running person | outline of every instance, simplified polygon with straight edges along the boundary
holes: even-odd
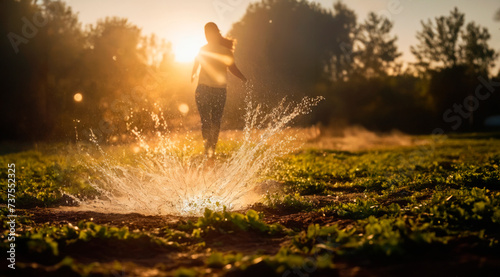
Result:
[[[194,63],[191,79],[192,82],[196,76],[199,67],[201,66],[198,83],[195,94],[195,98],[197,106],[201,119],[202,136],[203,136],[206,155],[211,158],[215,152],[216,145],[218,140],[222,116],[226,100],[227,68],[234,75],[244,82],[248,81],[234,63],[233,48],[233,40],[223,37],[215,23],[209,22],[204,27],[207,44],[202,47]]]

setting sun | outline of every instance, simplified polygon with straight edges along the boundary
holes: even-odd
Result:
[[[180,39],[175,43],[173,43],[173,50],[176,62],[190,62],[194,60],[199,51],[200,47],[207,43],[203,39],[195,36],[191,36],[189,37],[184,37]]]

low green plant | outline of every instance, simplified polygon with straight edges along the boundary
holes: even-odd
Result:
[[[354,228],[340,229],[337,225],[322,227],[318,225],[309,225],[308,230],[295,236],[292,242],[295,249],[302,253],[311,254],[319,252],[323,253],[327,252],[338,255],[360,255],[377,256],[381,254],[385,256],[391,256],[401,254],[405,254],[411,247],[430,245],[436,243],[446,243],[449,238],[439,238],[431,229],[429,224],[419,224],[414,221],[401,218],[378,218],[371,216],[367,219],[358,221]]]
[[[332,214],[339,217],[343,218],[354,219],[362,219],[366,218],[370,216],[374,216],[391,215],[396,216],[402,213],[402,210],[399,204],[395,203],[392,203],[388,205],[383,205],[379,203],[373,199],[367,199],[357,198],[350,202],[346,203],[338,202],[330,204],[317,210],[324,213]]]
[[[471,229],[475,230],[485,228],[500,228],[500,192],[491,192],[486,189],[473,188],[469,189],[449,190],[436,192],[425,206],[421,209],[422,217],[432,224],[447,224],[447,228],[458,229]]]
[[[60,227],[47,225],[33,228],[16,237],[16,244],[20,249],[24,249],[29,252],[38,253],[48,253],[58,257],[61,247],[65,247],[78,242],[88,242],[95,239],[106,240],[143,240],[155,245],[177,249],[179,244],[161,237],[157,237],[149,234],[140,232],[138,233],[130,232],[127,227],[117,228],[119,227],[110,227],[89,222],[79,222],[76,226],[69,224]],[[8,230],[2,234],[2,239],[1,248],[8,249],[9,242],[7,240]]]
[[[287,194],[283,195],[275,194],[267,194],[264,198],[264,204],[271,208],[275,210],[281,211],[292,212],[306,211],[310,211],[314,206],[313,202],[297,193],[292,194]]]
[[[98,193],[88,183],[85,176],[87,169],[75,162],[78,158],[70,155],[58,154],[45,154],[39,151],[28,151],[19,153],[0,156],[0,164],[15,164],[16,174],[16,208],[28,208],[36,206],[45,207],[50,207],[60,205],[64,193],[68,193],[81,196],[94,197]],[[4,203],[7,198],[7,169],[0,171],[0,197]]]
[[[189,222],[180,228],[186,230],[193,229],[193,237],[200,237],[202,234],[212,232],[229,233],[241,231],[252,231],[265,234],[274,235],[282,233],[285,231],[284,227],[278,224],[268,224],[264,222],[256,211],[252,210],[248,210],[245,215],[240,213],[227,211],[225,207],[222,212],[215,212],[207,208],[205,209],[204,216],[199,218],[196,223]]]

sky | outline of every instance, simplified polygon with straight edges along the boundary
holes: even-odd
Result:
[[[145,35],[153,33],[173,43],[174,51],[180,52],[194,46],[195,50],[204,43],[203,27],[206,22],[212,21],[218,24],[223,34],[230,30],[232,23],[239,21],[244,14],[248,5],[255,0],[93,0],[65,0],[79,15],[80,21],[85,25],[94,23],[107,16],[116,16],[129,18],[130,22],[140,27]],[[500,22],[494,20],[494,15],[500,8],[500,1],[495,0],[368,0],[344,0],[343,2],[358,14],[358,22],[362,22],[370,11],[385,15],[394,23],[393,32],[398,38],[397,44],[402,55],[400,59],[406,62],[413,62],[414,58],[410,51],[410,46],[417,44],[416,33],[422,29],[420,21],[434,18],[443,15],[448,15],[454,7],[458,7],[461,12],[465,13],[466,22],[474,21],[482,26],[487,27],[491,35],[490,45],[500,52]],[[337,0],[310,1],[317,2],[329,10]]]

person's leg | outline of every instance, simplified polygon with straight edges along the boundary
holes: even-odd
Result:
[[[210,87],[208,87],[205,100],[205,103],[208,115],[207,114],[207,119],[209,122],[209,128],[207,128],[206,135],[206,142],[205,146],[206,150],[206,154],[211,158],[214,153],[213,145],[214,143],[214,123],[213,119],[214,119],[213,115],[216,104],[217,99],[216,98],[216,88]]]
[[[211,142],[210,146],[215,153],[216,143],[217,145],[220,130],[221,122],[222,117],[226,100],[226,88],[218,88],[214,89],[213,100],[212,104],[213,104],[211,112],[211,117],[212,121],[211,126]]]
[[[198,86],[195,92],[195,98],[197,106],[201,119],[201,124],[202,134],[205,146],[205,152],[208,152],[210,145],[212,124],[211,115],[211,103],[209,103],[209,87],[202,85],[198,85]]]

